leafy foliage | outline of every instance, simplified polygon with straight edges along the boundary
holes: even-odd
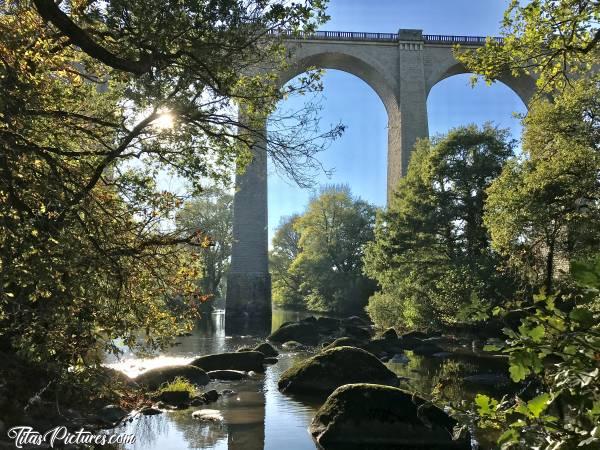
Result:
[[[298,272],[290,270],[291,265],[298,256],[301,250],[299,245],[300,239],[300,233],[297,229],[297,222],[301,215],[294,215],[282,219],[276,231],[272,241],[272,249],[270,253],[270,269],[272,276],[272,295],[273,301],[277,306],[293,309],[305,309],[306,305],[300,289],[302,278]]]
[[[497,270],[500,260],[491,248],[488,234],[483,224],[483,212],[487,188],[499,174],[505,162],[512,154],[512,143],[506,142],[506,132],[487,125],[482,129],[472,126],[454,129],[445,136],[439,136],[431,141],[423,140],[416,145],[406,177],[401,180],[387,209],[379,215],[375,231],[375,241],[367,246],[365,261],[365,272],[378,281],[382,289],[369,300],[368,313],[379,327],[393,326],[398,328],[439,326],[468,321],[473,309],[490,309],[512,293],[512,280]]]
[[[600,331],[598,311],[593,312],[593,304],[598,302],[599,290],[597,280],[600,257],[590,261],[573,263],[574,277],[582,282],[584,290],[578,295],[562,296],[542,294],[535,296],[533,306],[516,303],[525,314],[517,330],[505,329],[508,338],[504,346],[488,346],[488,350],[502,349],[509,357],[511,378],[516,382],[529,381],[531,386],[537,387],[536,395],[528,401],[517,395],[496,400],[480,394],[476,399],[479,426],[496,428],[503,431],[498,441],[502,448],[535,448],[546,449],[597,448],[600,441],[598,426],[600,422]],[[497,314],[506,313],[498,309]]]
[[[219,188],[214,187],[204,191],[194,198],[184,203],[183,207],[178,213],[176,219],[177,228],[182,235],[187,235],[199,230],[207,237],[208,241],[206,247],[192,250],[202,263],[202,272],[198,283],[201,292],[212,299],[219,298],[224,298],[225,290],[225,278],[229,265],[229,259],[231,255],[233,218],[233,196]]]
[[[344,313],[360,312],[374,289],[374,283],[362,273],[362,260],[364,247],[373,237],[373,228],[375,217],[375,208],[363,200],[352,197],[349,189],[344,186],[330,186],[322,189],[320,195],[311,200],[305,213],[282,223],[276,233],[271,258],[276,264],[273,274],[276,296],[280,303],[298,305],[302,300],[308,309],[316,311],[324,311]]]
[[[537,288],[543,286],[549,294],[558,281],[567,282],[568,266],[567,261],[587,255],[600,244],[600,154],[597,149],[600,111],[598,87],[591,89],[585,82],[576,82],[573,89],[569,88],[552,103],[541,101],[534,104],[524,122],[523,158],[508,163],[501,176],[491,185],[484,219],[492,237],[494,249],[507,258],[509,266],[520,274],[526,283]]]
[[[502,25],[502,44],[490,39],[484,47],[473,51],[458,49],[457,57],[475,73],[481,75],[488,82],[507,76],[531,75],[536,79],[538,99],[547,94],[553,94],[569,87],[574,79],[589,76],[600,57],[600,30],[598,26],[600,15],[600,6],[596,0],[536,0],[525,2],[512,0],[505,13]]]
[[[0,89],[0,215],[0,350],[43,368],[53,382],[99,362],[103,350],[118,351],[112,340],[121,338],[127,346],[159,347],[193,321],[200,294],[196,284],[202,269],[200,261],[189,252],[190,246],[203,247],[210,243],[200,229],[183,235],[170,224],[184,199],[156,185],[160,174],[169,173],[188,181],[193,191],[201,191],[204,184],[230,179],[236,165],[241,171],[253,156],[251,147],[263,138],[263,124],[278,100],[286,95],[319,89],[318,73],[308,74],[296,84],[282,89],[271,71],[256,71],[257,67],[280,68],[286,64],[281,40],[266,34],[274,30],[295,31],[312,29],[325,19],[323,0],[295,1],[261,0],[240,2],[225,0],[172,2],[150,1],[70,1],[36,0],[29,2],[4,2],[0,8]],[[301,146],[310,117],[299,113],[289,135],[274,133],[269,139],[267,151],[291,168],[294,161],[311,159],[323,141],[313,135]],[[187,300],[184,308],[173,313],[166,302],[177,295]]]

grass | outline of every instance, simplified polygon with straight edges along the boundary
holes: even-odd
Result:
[[[186,379],[182,377],[177,377],[172,381],[167,383],[163,383],[157,392],[189,391],[190,397],[196,395],[196,386],[191,383]]]

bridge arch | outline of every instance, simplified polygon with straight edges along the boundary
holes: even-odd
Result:
[[[398,33],[319,32],[302,35],[290,35],[285,43],[289,51],[289,68],[278,75],[281,85],[311,67],[335,69],[353,74],[368,84],[380,96],[388,115],[388,144],[387,171],[388,199],[402,176],[406,173],[412,148],[418,138],[428,137],[427,97],[433,86],[450,76],[469,72],[454,58],[454,45],[477,46],[485,44],[485,37],[425,35],[421,30],[399,30]],[[253,159],[244,172],[236,175],[236,190],[234,201],[233,241],[231,263],[227,281],[226,316],[226,328],[233,331],[241,319],[269,328],[271,320],[271,289],[268,261],[267,160],[264,142],[258,142],[253,148]],[[515,78],[508,75],[498,80],[510,86],[527,105],[535,90],[535,81],[527,77]]]
[[[426,92],[428,96],[432,88],[440,82],[455,75],[474,73],[455,59],[453,52],[449,52],[447,48],[434,47],[430,47],[425,50],[430,61],[430,69],[427,75],[426,86]],[[516,93],[523,103],[527,106],[533,95],[536,87],[534,79],[528,76],[515,77],[509,73],[499,76],[497,81],[503,83]]]
[[[369,85],[377,94],[384,105],[389,117],[394,117],[399,116],[399,110],[393,82],[387,79],[380,69],[369,62],[361,58],[351,54],[338,51],[318,51],[308,55],[304,54],[299,57],[293,57],[292,61],[287,69],[279,76],[279,84],[282,86],[295,77],[313,68],[339,70],[354,75]]]

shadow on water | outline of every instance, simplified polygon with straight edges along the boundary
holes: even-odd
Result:
[[[168,411],[156,416],[141,416],[126,424],[119,432],[135,433],[136,443],[122,448],[129,450],[180,450],[187,449],[272,450],[313,450],[317,448],[307,429],[322,400],[287,396],[280,393],[276,386],[281,373],[298,361],[311,356],[311,352],[288,352],[282,351],[277,364],[267,366],[264,374],[257,374],[246,380],[226,382],[211,382],[205,389],[216,389],[220,392],[226,389],[234,390],[236,395],[222,396],[216,403],[180,411]],[[402,386],[412,391],[437,393],[441,399],[453,401],[472,398],[476,393],[488,390],[486,386],[464,383],[465,378],[472,374],[499,373],[506,361],[493,361],[482,363],[481,358],[475,358],[467,352],[463,355],[454,353],[452,358],[432,358],[420,357],[408,352],[400,361],[394,359],[387,364],[397,374],[406,379]],[[204,316],[190,335],[178,338],[174,346],[153,358],[139,358],[127,351],[119,362],[107,360],[111,366],[133,376],[145,370],[167,364],[185,364],[199,355],[237,350],[241,347],[251,347],[265,339],[252,334],[230,336],[225,333],[225,318],[222,310],[212,314]],[[306,313],[281,310],[273,310],[272,328],[277,330],[285,321],[296,321],[306,317]],[[204,423],[193,418],[192,413],[198,409],[218,409],[223,418],[223,423]],[[489,389],[497,393],[497,385]]]

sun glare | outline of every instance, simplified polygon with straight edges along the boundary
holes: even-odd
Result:
[[[165,130],[173,128],[174,124],[174,115],[170,111],[166,110],[159,113],[158,118],[153,121],[153,125],[159,130]]]

